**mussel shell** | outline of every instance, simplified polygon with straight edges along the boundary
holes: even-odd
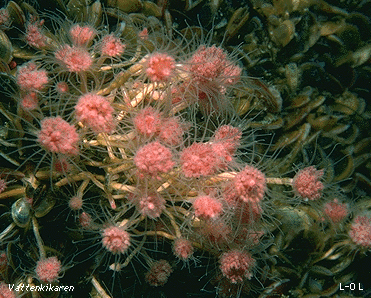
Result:
[[[13,56],[12,57],[13,51],[12,45],[10,41],[10,40],[4,31],[0,30],[0,57],[5,63],[9,63],[12,60]]]
[[[22,228],[27,227],[31,219],[31,207],[29,203],[24,199],[26,198],[20,198],[22,199],[18,199],[15,203],[14,202],[11,208],[11,213],[13,220],[17,226],[21,227]]]
[[[95,25],[94,26],[98,27],[102,20],[102,11],[103,11],[101,2],[97,0],[89,7],[89,12],[91,20],[91,23]]]
[[[24,26],[24,25],[26,22],[26,18],[24,13],[22,9],[16,2],[12,1],[10,1],[7,5],[7,9],[12,20],[12,24],[13,23],[17,25]]]
[[[32,197],[33,199],[33,208],[35,217],[39,218],[44,216],[50,212],[53,208],[56,202],[55,195],[51,189],[47,187],[48,186],[44,184],[40,184],[36,189],[31,188],[33,187],[28,188],[27,193],[28,191],[28,197]]]
[[[40,203],[36,208],[35,206],[35,216],[38,218],[42,217],[49,213],[53,208],[56,202],[56,200],[52,197],[49,195],[47,195]]]

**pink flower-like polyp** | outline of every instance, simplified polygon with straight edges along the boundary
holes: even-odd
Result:
[[[45,282],[52,282],[58,279],[60,271],[61,271],[61,262],[56,258],[58,257],[50,257],[48,258],[42,259],[38,261],[36,267],[35,271],[37,276],[40,281]]]
[[[354,243],[362,247],[369,249],[371,248],[371,217],[365,215],[363,216],[358,216],[353,220],[349,233],[350,238],[352,239]]]
[[[193,202],[193,206],[195,213],[196,217],[204,218],[206,219],[210,218],[214,218],[220,215],[221,213],[223,208],[222,203],[215,198],[210,196],[200,196]]]
[[[131,243],[130,242],[130,235],[124,228],[115,226],[110,226],[106,228],[105,228],[102,233],[102,243],[103,247],[113,254],[122,254],[126,252]]]
[[[303,169],[298,172],[295,176],[293,180],[293,188],[296,193],[300,196],[305,199],[314,200],[319,199],[322,195],[322,190],[324,189],[324,185],[320,180],[324,174],[324,170],[317,170],[315,167],[311,166]]]
[[[139,133],[145,136],[150,136],[158,133],[159,130],[161,125],[162,118],[160,113],[153,108],[149,106],[148,106],[139,111],[138,113],[134,118],[133,122],[136,129]]]
[[[202,176],[212,175],[216,171],[215,167],[217,160],[211,144],[205,143],[199,143],[195,142],[190,146],[184,149],[181,154],[181,161],[183,174],[187,177],[193,177],[198,178]]]
[[[165,209],[165,205],[166,201],[161,196],[157,195],[147,195],[149,196],[144,196],[139,199],[138,206],[140,213],[143,215],[153,219],[159,217],[164,209]]]
[[[67,71],[72,72],[76,72],[76,73],[88,71],[91,67],[93,63],[92,57],[91,57],[89,52],[85,48],[74,46],[65,45],[55,52],[55,58],[59,60],[61,64],[65,67]]]
[[[175,67],[175,62],[174,58],[167,54],[161,53],[153,53],[147,58],[148,60],[146,64],[146,73],[150,80],[154,82],[161,82],[169,80],[172,74]]]
[[[33,47],[39,49],[45,47],[47,43],[47,38],[45,34],[43,33],[42,28],[44,21],[43,20],[39,21],[31,22],[27,24],[25,38],[28,44]]]
[[[108,101],[102,96],[92,93],[87,93],[80,97],[75,107],[75,112],[77,120],[80,121],[91,129],[96,133],[100,133],[103,132],[108,133],[112,131],[114,127],[114,123],[113,114],[114,110]]]
[[[159,129],[159,137],[161,141],[168,145],[179,145],[182,141],[182,135],[183,137],[184,130],[179,122],[178,118],[174,117],[170,118],[165,119]]]
[[[6,284],[5,282],[1,281],[0,284],[0,297],[3,298],[15,298],[17,297],[14,291],[10,289],[11,285]]]
[[[151,266],[149,271],[146,273],[145,278],[148,283],[153,286],[163,286],[167,281],[169,277],[173,270],[172,269],[169,263],[165,260],[158,260],[160,261],[155,261]]]
[[[40,69],[38,71],[36,63],[30,62],[19,68],[17,76],[17,82],[19,86],[22,90],[28,90],[26,91],[35,90],[39,90],[43,89],[48,82],[48,79],[46,70]]]
[[[146,144],[138,150],[134,158],[135,164],[139,171],[142,176],[147,175],[153,178],[159,179],[160,174],[169,172],[173,168],[175,164],[172,158],[172,153],[168,148],[156,141]]]
[[[236,191],[236,193],[243,201],[248,202],[258,202],[262,200],[264,196],[266,189],[266,179],[264,174],[256,168],[252,166],[247,165],[244,169],[235,176],[233,180],[234,191]]]
[[[252,271],[255,265],[255,261],[249,253],[237,250],[233,250],[222,254],[220,261],[220,268],[224,276],[229,279],[230,282],[235,284],[236,283],[242,282],[246,279],[252,279]]]
[[[79,152],[78,148],[79,136],[74,126],[70,124],[59,116],[55,117],[51,117],[45,118],[41,121],[41,129],[38,135],[38,142],[48,151],[53,153],[57,153],[69,155],[77,155]]]
[[[126,46],[122,43],[120,39],[111,34],[103,37],[101,43],[101,54],[106,56],[113,57],[117,57],[123,54],[124,50]]]
[[[96,34],[96,30],[93,27],[89,26],[81,26],[77,24],[73,26],[72,26],[69,32],[73,43],[74,45],[81,46],[87,45],[90,41],[92,41]]]
[[[180,259],[184,261],[189,259],[192,255],[194,250],[192,245],[191,241],[188,240],[184,238],[178,238],[174,240],[173,249],[174,255]]]
[[[337,223],[341,222],[348,216],[349,212],[347,205],[344,203],[339,202],[339,200],[335,198],[334,200],[325,204],[324,208],[324,212],[330,220],[332,222],[336,224]]]

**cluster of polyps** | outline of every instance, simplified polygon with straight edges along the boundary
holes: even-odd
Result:
[[[236,125],[229,124],[220,115],[231,116],[233,95],[231,91],[240,82],[242,70],[224,50],[217,46],[201,45],[193,52],[184,55],[156,47],[156,42],[146,30],[136,32],[135,52],[122,32],[101,32],[88,25],[70,23],[65,33],[47,32],[43,22],[33,20],[28,24],[25,40],[33,47],[43,51],[40,58],[20,66],[17,73],[19,113],[25,123],[22,133],[34,135],[34,146],[22,148],[29,151],[32,160],[41,150],[53,158],[48,160],[43,158],[35,159],[37,166],[36,177],[50,176],[48,181],[58,187],[73,185],[77,191],[69,202],[71,209],[78,214],[79,225],[82,230],[96,232],[101,250],[115,256],[114,270],[124,267],[142,248],[145,252],[147,238],[163,237],[173,241],[173,254],[182,261],[188,261],[197,249],[207,250],[219,260],[220,274],[228,286],[241,285],[255,277],[263,248],[261,238],[269,238],[265,202],[271,200],[268,184],[288,184],[294,187],[292,194],[310,201],[320,200],[324,186],[321,180],[323,171],[310,167],[300,170],[294,179],[285,180],[269,178],[247,157],[239,150],[243,141],[243,131]],[[147,253],[143,253],[150,269],[145,279],[154,286],[162,286],[173,270],[166,260],[152,261]],[[104,194],[101,204],[109,203],[109,209],[104,209],[107,222],[100,224],[97,220],[98,211],[82,202],[88,185],[99,190]],[[355,238],[352,234],[368,235],[363,227],[369,225],[369,219],[359,219],[353,223],[351,236],[363,245],[365,236]],[[50,279],[41,260],[35,272]],[[123,256],[127,259],[122,264],[118,256]],[[152,53],[145,48],[155,48]],[[52,278],[59,277],[57,271]],[[51,267],[58,267],[55,261]]]

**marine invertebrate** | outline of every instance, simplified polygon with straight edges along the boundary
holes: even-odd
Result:
[[[286,95],[300,88],[300,78],[289,77],[300,72],[292,62],[281,70],[289,84],[286,90],[278,82],[280,71],[275,71],[267,82],[246,76],[242,64],[244,58],[242,46],[231,54],[202,36],[201,28],[188,28],[173,34],[155,18],[124,14],[120,11],[101,7],[109,21],[101,27],[99,1],[78,10],[70,2],[65,10],[75,21],[57,20],[66,30],[58,30],[55,21],[36,21],[34,30],[45,43],[28,47],[33,56],[16,57],[17,77],[11,81],[11,75],[3,75],[9,95],[17,102],[16,109],[7,103],[0,116],[5,126],[1,129],[1,156],[12,169],[3,171],[8,186],[0,194],[4,201],[0,250],[8,249],[15,266],[6,268],[5,282],[55,282],[63,271],[65,279],[59,281],[77,284],[73,277],[81,265],[89,294],[93,286],[103,297],[123,295],[122,289],[135,283],[133,269],[152,286],[165,287],[173,272],[179,276],[179,259],[194,273],[205,269],[212,278],[209,291],[223,295],[269,295],[290,279],[290,290],[283,287],[283,295],[298,292],[297,296],[315,291],[324,296],[325,286],[346,276],[349,265],[348,257],[367,250],[367,219],[359,217],[349,223],[344,207],[346,196],[340,196],[339,184],[330,179],[333,166],[323,150],[311,159],[305,146],[313,143],[313,129],[323,133],[325,128],[314,114],[325,100],[322,94],[298,92],[295,97]],[[283,47],[295,37],[290,35],[283,42],[277,42],[278,32],[293,21],[280,21],[273,32],[275,42],[268,60],[276,58],[275,47]],[[48,259],[44,249],[61,249],[57,262],[49,262],[50,271],[43,270],[42,261]],[[35,272],[20,273],[19,267],[31,257],[40,269]],[[284,127],[288,130],[269,141],[270,134],[256,129],[279,129]],[[36,261],[26,242],[36,246],[40,256]],[[361,197],[352,208],[359,211],[368,200]],[[338,98],[338,109],[350,113],[343,98]],[[157,7],[153,2],[145,2],[146,13]],[[350,148],[359,154],[367,145],[366,139],[365,144]],[[251,107],[259,112],[250,117],[243,116]],[[87,20],[84,12],[93,12],[94,20]],[[333,140],[340,136],[334,131],[327,131]],[[131,296],[142,295],[145,285]],[[45,150],[51,159],[38,157]],[[34,233],[19,233],[31,226]],[[150,268],[146,275],[139,269],[144,266]],[[70,265],[56,271],[58,263]],[[204,264],[197,269],[190,260]],[[19,241],[19,245],[6,245],[13,240]],[[242,11],[242,23],[249,17]],[[299,105],[300,113],[293,112]],[[291,131],[298,124],[300,129]]]

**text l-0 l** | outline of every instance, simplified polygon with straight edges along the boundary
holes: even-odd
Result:
[[[363,291],[363,287],[361,283],[350,283],[345,285],[341,283],[339,284],[339,288],[342,292],[342,290],[349,290],[353,291],[357,290],[359,291]]]

